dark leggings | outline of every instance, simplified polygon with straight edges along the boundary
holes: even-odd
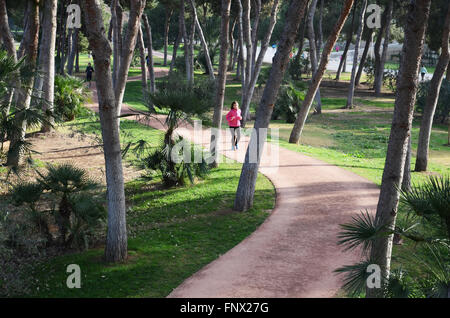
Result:
[[[240,133],[240,127],[230,127],[230,129],[232,137],[232,145],[237,145],[239,141],[241,136]]]

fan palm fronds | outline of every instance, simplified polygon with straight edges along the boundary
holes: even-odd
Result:
[[[98,183],[92,181],[89,178],[86,170],[76,167],[70,164],[65,163],[58,165],[50,165],[47,167],[48,173],[44,176],[40,174],[40,182],[44,185],[46,189],[55,192],[66,193],[66,194],[92,190],[98,187]]]
[[[427,181],[420,185],[414,185],[410,191],[400,191],[400,200],[413,212],[419,216],[422,216],[426,218],[430,218],[434,216],[439,216],[444,224],[446,225],[448,237],[450,238],[450,176],[430,176]]]
[[[76,115],[80,114],[82,111],[84,103],[87,99],[89,92],[85,86],[83,81],[75,77],[69,76],[55,76],[55,98],[54,102],[55,106],[54,108],[56,116],[57,116],[63,121],[70,121],[74,119]]]
[[[367,210],[353,217],[350,223],[340,225],[343,230],[338,235],[339,240],[337,244],[345,246],[345,250],[350,250],[360,246],[361,246],[363,254],[367,253],[371,249],[375,239],[383,235],[389,235],[394,233],[386,229],[384,225],[377,223],[375,218]]]
[[[11,193],[14,204],[19,206],[23,204],[28,204],[32,206],[39,200],[43,192],[43,188],[42,188],[41,184],[34,182],[28,182],[26,183],[20,183],[14,187]]]
[[[433,283],[431,287],[428,292],[428,297],[433,298],[450,298],[450,261],[449,257],[450,253],[450,246],[445,244],[435,245],[427,244],[426,248],[430,257],[424,259],[417,256],[416,257],[421,264],[425,267]]]
[[[360,295],[365,291],[367,284],[367,280],[371,274],[368,270],[369,266],[375,262],[367,259],[359,262],[359,263],[352,265],[346,265],[335,270],[336,273],[345,275],[343,279],[343,289],[348,293],[350,297],[354,297]]]

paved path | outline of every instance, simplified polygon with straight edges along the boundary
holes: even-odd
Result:
[[[358,252],[344,253],[336,243],[340,224],[350,221],[352,216],[364,209],[375,211],[379,192],[378,187],[371,182],[349,171],[280,147],[266,142],[265,148],[279,155],[280,165],[270,160],[275,157],[267,155],[263,156],[260,170],[272,181],[276,189],[276,206],[265,222],[252,234],[232,249],[187,279],[167,297],[175,297],[333,297],[342,285],[341,276],[337,276],[332,272],[340,266],[354,263],[360,259]],[[231,144],[223,131],[225,145],[221,153],[228,157],[242,162],[247,148],[248,137],[242,137],[239,151],[230,151]],[[209,147],[209,132],[194,136],[192,127],[186,125],[176,131],[194,142]],[[146,124],[159,129],[163,128],[161,123],[155,119],[150,119]],[[125,104],[123,112],[131,112]]]

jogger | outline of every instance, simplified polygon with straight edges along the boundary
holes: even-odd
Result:
[[[232,137],[232,150],[239,149],[238,143],[240,139],[240,120],[242,119],[241,115],[241,111],[239,108],[238,102],[237,101],[233,101],[231,105],[231,109],[226,116],[226,118],[228,122]]]

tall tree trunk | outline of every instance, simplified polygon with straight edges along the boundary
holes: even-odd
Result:
[[[44,0],[44,16],[42,28],[42,34],[44,34],[41,43],[40,59],[42,63],[40,63],[40,69],[43,74],[42,90],[44,95],[44,100],[46,101],[43,105],[44,112],[47,116],[48,123],[43,123],[41,130],[42,132],[46,132],[50,131],[54,122],[53,114],[54,92],[55,61],[56,32],[57,24],[56,15],[57,17],[57,0]]]
[[[235,18],[231,26],[229,33],[229,43],[230,47],[229,50],[229,54],[228,71],[230,71],[234,70],[234,59],[236,48],[237,48],[234,37],[234,31],[237,19]]]
[[[75,61],[77,48],[78,46],[78,29],[75,28],[72,32],[71,49],[69,53],[68,64],[67,66],[68,74],[71,75],[73,74],[74,63]]]
[[[122,37],[123,10],[120,4],[119,0],[113,0],[111,4],[112,6],[111,10],[113,22],[113,81],[113,85],[115,89],[117,84],[119,78],[119,74],[121,59],[121,55],[123,50]]]
[[[26,6],[24,16],[23,28],[24,32],[26,32],[30,18],[33,14],[31,11],[33,10],[33,2],[27,0],[26,2]],[[18,60],[22,58],[24,56],[26,48],[25,47],[25,43],[22,38],[21,44],[20,42],[19,48],[17,52],[17,58]]]
[[[69,69],[70,59],[72,50],[73,42],[73,36],[74,30],[71,28],[70,27],[67,33],[67,49],[66,56],[65,60],[67,64],[66,72],[68,73]],[[71,75],[70,73],[69,75]],[[72,65],[73,67],[73,64]]]
[[[29,0],[30,7],[27,27],[22,42],[24,49],[24,53],[26,61],[34,69],[36,66],[38,51],[39,27],[39,0]],[[7,162],[7,166],[18,166],[20,163],[23,156],[22,150],[27,126],[27,121],[24,113],[20,112],[15,119],[15,125],[21,129],[16,134],[11,136],[10,141],[10,145],[8,153]],[[23,82],[21,86],[17,91],[18,95],[17,102],[17,108],[22,111],[26,110],[30,107],[32,88],[34,81],[34,76],[32,76],[27,84]]]
[[[364,49],[360,62],[357,74],[356,73],[355,86],[358,86],[360,83],[360,81],[365,62],[366,61],[369,49],[372,42],[373,29],[371,28],[369,28],[366,33],[366,41]]]
[[[173,10],[169,8],[166,8],[165,12],[165,16],[164,35],[164,58],[163,65],[166,66],[167,66],[167,61],[168,43],[168,38],[169,34],[170,22],[173,12]]]
[[[188,83],[193,84],[194,80],[193,75],[194,77],[194,73],[193,66],[191,63],[191,53],[190,48],[191,44],[190,42],[190,38],[187,32],[186,23],[185,16],[184,18],[185,10],[185,0],[181,0],[180,11],[181,24],[183,33],[184,45],[184,52],[186,68],[186,74]]]
[[[252,54],[253,52],[251,38],[251,28],[250,19],[251,7],[250,0],[244,0],[244,5],[242,5],[242,1],[238,0],[239,10],[239,22],[241,27],[240,32],[242,32],[242,49],[245,45],[245,58],[244,55],[244,50],[242,50],[242,59],[241,63],[242,75],[241,79],[242,79],[241,113],[243,118],[242,125],[245,128],[245,122],[249,113],[247,106],[249,104],[248,97],[246,93],[250,78],[251,67],[252,59],[253,61]]]
[[[110,9],[111,13],[112,33],[113,56],[113,70],[112,74],[113,86],[114,88],[117,78],[117,73],[120,59],[118,57],[120,53],[119,51],[119,47],[118,43],[119,39],[118,35],[119,31],[118,28],[117,5],[118,0],[112,0],[111,2]]]
[[[121,57],[120,62],[120,67],[118,71],[118,77],[115,88],[115,94],[118,105],[117,110],[117,116],[120,116],[123,98],[128,77],[128,73],[131,63],[133,56],[134,50],[138,36],[140,26],[140,22],[145,5],[146,1],[144,0],[133,0],[131,3],[131,7],[128,21],[126,37],[123,43],[121,43],[122,47]]]
[[[234,205],[234,209],[238,211],[245,211],[252,207],[254,195],[256,180],[264,143],[266,138],[264,131],[269,125],[273,109],[284,74],[289,62],[290,54],[295,41],[296,34],[301,20],[307,7],[308,0],[292,0],[289,5],[285,25],[278,44],[278,48],[274,58],[268,81],[267,82],[257,111],[257,115],[254,128],[246,154],[236,194]]]
[[[402,51],[403,57],[401,61],[398,79],[397,91],[392,124],[381,185],[380,193],[375,220],[376,224],[382,225],[388,230],[393,230],[395,226],[399,196],[398,190],[402,181],[407,149],[407,140],[411,132],[411,127],[418,83],[418,76],[421,59],[423,52],[425,33],[429,16],[431,0],[412,0],[409,5],[405,29],[405,39]],[[372,246],[370,257],[371,262],[380,266],[381,270],[381,285],[384,287],[389,277],[393,235],[377,237]],[[366,288],[366,297],[382,297],[383,289]]]
[[[312,72],[312,78],[317,70],[318,65],[316,52],[317,53],[314,30],[314,17],[317,5],[318,0],[312,0],[309,10],[308,14],[307,27],[308,38],[310,47],[309,54],[311,64]],[[315,113],[320,114],[321,112],[321,108],[320,89],[318,89],[315,98],[316,102],[316,106]]]
[[[195,3],[194,0],[190,0],[191,8],[193,13],[193,17],[196,28],[203,47],[204,52],[206,60],[208,70],[208,74],[211,80],[215,80],[214,71],[209,53],[209,49],[202,30],[199,20],[198,21],[197,11],[195,7]]]
[[[80,73],[79,62],[79,50],[80,48],[79,41],[77,41],[76,50],[76,56],[75,67],[75,71],[76,73]]]
[[[343,53],[338,67],[335,80],[339,81],[344,64],[346,64],[347,54],[353,35],[354,27],[354,23],[356,12],[357,0],[356,1],[356,2],[353,9],[351,25],[350,29],[347,33],[347,38]]]
[[[139,30],[138,37],[136,42],[136,46],[139,50],[140,57],[141,71],[142,92],[143,100],[146,101],[148,100],[148,94],[149,88],[148,90],[147,70],[146,61],[145,50],[145,46],[143,36],[142,28],[140,25]]]
[[[320,0],[319,22],[318,29],[319,29],[318,36],[318,42],[316,46],[317,52],[316,56],[319,58],[322,47],[323,41],[323,31],[322,26],[323,18],[323,14],[324,0]],[[320,62],[319,60],[318,62]]]
[[[306,32],[306,29],[307,23],[302,23],[300,26],[300,28],[298,34],[299,35],[298,38],[299,39],[298,44],[298,51],[296,55],[297,56],[301,56],[303,49]],[[308,16],[303,17],[303,18],[306,22],[307,17]],[[307,11],[306,14],[308,13]]]
[[[178,34],[175,42],[173,48],[172,58],[170,66],[169,74],[171,74],[173,71],[174,66],[175,68],[175,61],[177,56],[177,52],[180,44],[183,37],[183,29],[181,23],[182,20],[179,14],[178,19]]]
[[[250,18],[251,14],[251,7],[250,0],[244,0],[243,3],[243,39],[245,44],[246,50],[246,58],[242,61],[246,64],[243,70],[245,70],[245,91],[243,88],[242,92],[247,92],[249,84],[251,77],[252,66],[253,56],[252,58],[253,50],[251,38],[251,22]],[[243,122],[243,127],[245,127],[245,123],[249,114],[249,107],[250,103],[248,95],[244,94],[242,97],[241,107]]]
[[[293,128],[290,135],[289,142],[297,144],[299,142],[301,134],[313,101],[313,99],[319,87],[329,61],[330,55],[342,29],[351,10],[354,0],[346,0],[341,11],[340,17],[336,23],[329,37],[322,53],[321,61],[316,73],[312,79],[311,83],[308,88],[308,90],[301,107]]]
[[[194,54],[195,44],[194,40],[195,38],[195,29],[196,29],[194,20],[193,22],[192,20],[191,27],[189,37],[189,44],[190,42],[189,49],[189,61],[191,65],[190,70],[191,68],[191,74],[192,84],[194,83],[195,71],[195,67],[194,63],[195,53]]]
[[[14,43],[14,39],[9,27],[7,11],[6,6],[6,0],[0,0],[0,38],[3,42],[4,47],[8,53],[8,55],[12,57],[15,63],[17,63],[17,55]],[[13,95],[14,95],[14,86],[19,87],[17,80],[18,81],[20,77],[18,75],[16,83],[12,83],[9,93],[8,92],[9,96],[6,97],[7,103],[8,103],[4,109],[4,114],[7,115],[9,114],[10,107]]]
[[[154,62],[153,57],[153,45],[151,28],[146,14],[143,14],[142,17],[144,24],[147,39],[148,43],[148,51],[149,63],[148,67],[149,69],[150,89],[150,93],[154,93],[156,89],[155,86]]]
[[[374,82],[375,93],[376,97],[381,95],[381,91],[383,84],[384,67],[386,60],[387,56],[387,52],[390,38],[390,28],[393,9],[393,0],[390,0],[388,4],[386,20],[385,33],[382,52],[378,67],[376,70]]]
[[[57,29],[57,59],[61,64],[62,54],[62,35],[64,15],[65,11],[63,8],[66,8],[64,0],[60,2],[60,5],[58,11],[57,24],[58,22]]]
[[[402,180],[402,185],[401,187],[403,191],[410,191],[411,189],[411,161],[411,155],[412,151],[411,146],[411,135],[406,139],[408,139],[407,144],[407,151],[405,161],[404,172]]]
[[[220,142],[220,136],[222,121],[222,115],[224,100],[226,82],[227,72],[227,57],[229,46],[229,26],[230,14],[231,0],[222,0],[221,7],[221,21],[220,44],[220,52],[219,67],[217,81],[217,90],[215,100],[215,105],[213,117],[213,128],[211,132],[210,152],[214,161],[210,165],[217,167],[218,149],[217,149]]]
[[[415,165],[415,171],[427,171],[429,145],[432,125],[440,90],[444,75],[450,60],[449,42],[450,38],[450,5],[448,5],[447,15],[442,33],[441,53],[429,87],[426,103],[422,117],[418,143],[417,153]]]
[[[254,0],[254,5],[255,3],[254,10],[254,21],[251,30],[251,34],[252,48],[253,50],[252,55],[251,68],[250,66],[251,72],[249,73],[253,73],[254,71],[256,60],[256,56],[258,44],[258,39],[257,35],[259,26],[260,17],[262,5],[261,4],[261,0]]]
[[[364,17],[367,5],[367,0],[365,0],[362,4],[361,10],[359,18],[359,25],[357,33],[356,43],[355,44],[353,61],[351,77],[346,108],[349,109],[353,108],[353,101],[355,85],[356,70],[357,70],[359,55],[359,48],[362,35],[364,27]]]
[[[240,75],[242,86],[242,91],[244,92],[246,88],[246,74],[245,70],[244,53],[244,39],[243,14],[243,10],[241,0],[237,0],[238,6],[238,18],[239,40],[239,53],[238,68],[237,77],[239,77]],[[242,102],[241,103],[241,108],[243,107]],[[242,97],[243,99],[244,95],[244,93]],[[241,111],[244,110],[242,108]]]
[[[387,24],[390,23],[387,21],[388,9],[387,7],[383,12],[381,20],[381,27],[379,30],[376,41],[375,40],[374,51],[374,55],[375,59],[374,64],[374,77],[377,77],[379,73],[379,71],[378,71],[381,67],[381,55],[380,51],[382,40],[385,34]],[[374,90],[375,88],[375,83],[378,79],[374,78]]]
[[[111,63],[111,47],[105,35],[101,8],[97,0],[84,0],[82,1],[87,26],[89,43],[96,57],[94,61],[97,74],[96,78],[103,143],[106,171],[108,210],[108,226],[105,253],[105,261],[110,262],[117,262],[124,261],[127,257],[127,240],[126,217],[124,186],[120,140],[117,113],[122,101],[123,94],[115,95],[110,67]],[[131,54],[135,43],[138,32],[139,21],[145,5],[145,1],[131,0],[130,16],[125,47],[131,47]],[[129,69],[131,58],[124,56],[121,65],[121,74]],[[123,93],[125,86],[121,87]]]
[[[231,65],[230,70],[233,71],[236,69],[237,72],[238,70],[238,68],[236,68],[236,64],[239,58],[239,41],[240,40],[236,39],[234,41],[234,48],[233,57]]]
[[[237,61],[236,70],[236,80],[240,80],[241,66],[240,50],[239,45],[240,41],[238,39],[237,44],[237,52],[236,63]]]
[[[114,25],[113,17],[111,17],[108,29],[108,37],[107,37],[110,42],[114,41],[113,40],[113,23]],[[112,15],[112,5],[110,9]]]
[[[275,25],[277,21],[277,14],[279,5],[279,1],[275,0],[273,3],[267,32],[264,37],[261,43],[261,48],[254,66],[253,71],[250,75],[250,79],[246,80],[245,89],[243,89],[244,94],[246,98],[244,99],[245,103],[242,107],[242,126],[245,127],[248,117],[249,117],[250,103],[252,99],[257,80],[259,76],[265,54],[269,45],[270,41]]]
[[[61,56],[59,68],[61,69],[59,71],[61,75],[65,75],[65,67],[67,55],[66,54],[66,41],[68,38],[66,35],[66,25],[67,27],[66,19],[65,8],[61,8],[63,12],[62,13],[62,27],[61,42],[60,46],[61,50]]]
[[[16,62],[17,62],[17,56],[16,49],[14,43],[14,39],[9,27],[9,25],[6,4],[6,0],[0,0],[0,39],[3,40],[3,46],[4,44],[6,50],[11,57],[13,57]]]
[[[299,72],[294,75],[292,79],[299,80],[300,80],[303,72],[302,68],[301,70],[300,60],[303,50],[304,42],[306,33],[306,29],[307,23],[303,23],[300,25],[300,29],[297,36],[298,42],[298,51],[294,58],[295,63],[299,70]],[[306,21],[306,16],[302,18]],[[308,12],[304,13],[308,15]]]
[[[450,81],[450,61],[447,67],[446,80],[449,81]]]

